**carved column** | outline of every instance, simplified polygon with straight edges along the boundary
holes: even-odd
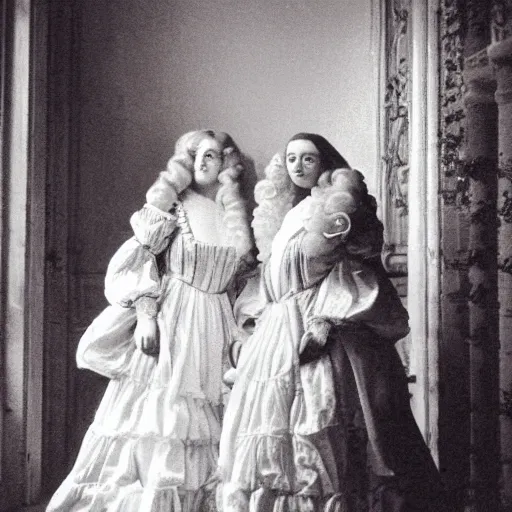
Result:
[[[469,221],[468,194],[465,181],[461,178],[462,160],[466,119],[463,99],[464,81],[462,72],[464,59],[463,55],[465,35],[463,14],[455,0],[442,0],[441,5],[440,34],[440,149],[440,182],[441,190],[440,243],[441,247],[440,344],[439,368],[441,385],[440,396],[439,446],[440,468],[446,485],[449,510],[460,512],[465,496],[465,489],[469,476],[469,463],[468,459],[470,428],[468,415],[469,405],[469,355],[466,341],[469,333],[468,306],[468,243]]]
[[[379,185],[382,204],[382,219],[385,226],[385,242],[383,260],[386,270],[393,275],[407,275],[407,243],[408,215],[407,192],[409,168],[409,108],[410,70],[410,37],[409,22],[410,0],[386,0],[386,15],[385,72],[386,76],[384,106],[383,172]]]
[[[498,191],[498,297],[500,306],[499,313],[500,363],[500,387],[502,404],[500,422],[502,477],[502,496],[504,511],[512,510],[512,37],[489,46],[489,56],[496,65],[496,73],[497,85],[496,100],[498,104],[499,134],[499,168]]]
[[[494,96],[496,85],[485,49],[465,60],[464,79],[467,88],[464,97],[466,112],[466,134],[465,155],[460,179],[467,180],[470,217],[469,234],[469,282],[471,287],[468,299],[469,317],[469,340],[470,414],[470,479],[466,511],[482,512],[498,509],[497,483],[499,471],[498,462],[498,421],[497,410],[498,370],[496,264],[496,199],[497,111]]]
[[[411,37],[410,32],[410,0],[381,0],[381,29],[383,34],[381,59],[382,73],[381,93],[383,98],[381,124],[382,138],[380,152],[382,158],[380,178],[377,184],[381,218],[385,227],[384,236],[385,237],[382,258],[384,266],[405,305],[407,300],[407,246],[408,212],[409,136],[410,58]],[[397,349],[408,373],[410,373],[410,337],[397,342]]]

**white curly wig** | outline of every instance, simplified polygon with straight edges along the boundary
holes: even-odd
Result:
[[[319,178],[317,186],[312,189],[311,194],[313,199],[312,208],[319,204],[323,210],[326,205],[331,210],[344,211],[349,215],[351,223],[351,230],[345,240],[345,248],[348,254],[361,256],[366,259],[380,256],[383,243],[383,225],[376,215],[377,207],[375,198],[369,194],[364,176],[360,171],[350,168],[342,168],[324,172]]]
[[[323,172],[312,192],[315,195],[320,195],[319,189],[333,185],[332,179],[334,175],[336,187],[341,185],[342,176],[350,175],[353,186],[357,187],[360,200],[360,207],[353,217],[353,229],[347,241],[346,252],[366,258],[374,257],[381,252],[383,237],[383,227],[376,214],[377,207],[375,198],[369,194],[363,176],[359,171],[353,170],[341,154],[322,136],[309,133],[297,133],[287,143],[283,154],[275,154],[265,170],[265,178],[256,184],[255,191],[255,199],[258,206],[254,210],[252,225],[259,253],[257,258],[261,261],[266,261],[270,254],[272,241],[280,228],[286,214],[294,205],[298,192],[289,175],[285,164],[286,148],[292,140],[309,140],[319,149]],[[336,169],[343,169],[346,171],[333,173]]]
[[[230,135],[224,132],[216,132],[212,130],[196,130],[185,133],[176,142],[174,155],[169,159],[166,170],[162,172],[146,194],[146,202],[167,212],[175,206],[175,201],[193,183],[193,169],[196,152],[201,141],[209,137],[218,142],[222,150],[223,165],[218,177],[220,184],[216,197],[216,202],[222,206],[225,212],[225,225],[230,235],[230,241],[237,249],[240,254],[249,254],[254,246],[247,211],[246,202],[242,195],[239,181],[245,169],[243,156],[238,147]]]

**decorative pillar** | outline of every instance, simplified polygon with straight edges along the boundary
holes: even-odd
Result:
[[[380,147],[381,171],[377,185],[381,220],[385,226],[382,260],[386,270],[405,305],[407,300],[407,257],[408,213],[409,145],[409,117],[411,46],[410,17],[410,0],[382,0],[380,4],[381,20],[380,28],[382,33],[381,52],[381,95],[383,99],[380,123],[381,143]],[[411,367],[410,340],[409,336],[398,342],[396,346],[406,370],[409,375],[414,371]]]
[[[383,28],[386,35],[385,39],[383,59],[385,63],[383,72],[386,76],[385,82],[383,126],[383,138],[382,149],[383,171],[378,184],[382,219],[385,229],[385,242],[383,254],[383,263],[388,273],[395,276],[405,276],[407,272],[408,187],[409,167],[409,112],[410,78],[410,0],[387,0],[385,4],[385,24]]]
[[[459,178],[467,182],[470,218],[469,233],[469,282],[471,287],[468,299],[469,324],[470,440],[470,479],[465,511],[482,512],[498,509],[497,487],[499,470],[498,457],[498,371],[496,253],[496,193],[497,127],[497,110],[494,98],[496,84],[485,48],[469,58],[465,59],[464,80],[466,87],[464,102],[466,109],[466,139],[463,165]]]
[[[503,41],[492,44],[488,51],[490,59],[496,64],[496,77],[497,83],[496,100],[498,104],[499,156],[498,195],[498,288],[499,312],[500,368],[500,379],[501,407],[500,414],[501,464],[501,489],[503,510],[508,511],[512,510],[512,37]]]
[[[469,216],[467,184],[460,176],[465,138],[466,117],[463,98],[465,86],[463,74],[465,34],[465,21],[459,2],[454,0],[441,0],[440,13],[440,185],[441,206],[440,219],[441,270],[439,378],[440,382],[439,421],[439,449],[440,469],[447,489],[448,509],[458,512],[462,510],[469,473],[469,463],[468,456],[470,443],[469,404],[469,354],[467,343],[469,332],[468,296],[469,292],[468,269],[468,246]]]

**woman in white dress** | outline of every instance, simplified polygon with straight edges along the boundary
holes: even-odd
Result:
[[[147,194],[147,203],[130,218],[134,236],[122,245],[109,263],[104,290],[110,305],[93,322],[80,341],[77,353],[78,367],[91,369],[111,379],[93,422],[84,439],[73,469],[52,498],[47,511],[170,512],[202,512],[206,507],[201,489],[216,469],[225,389],[221,378],[227,367],[227,347],[238,337],[230,300],[240,278],[250,265],[253,246],[248,219],[239,188],[239,179],[244,170],[243,157],[230,135],[206,130],[185,133],[177,142],[174,155]]]
[[[262,264],[260,302],[243,292],[236,309],[241,318],[258,317],[251,337],[242,344],[237,363],[236,376],[224,418],[219,461],[223,512],[384,512],[441,511],[439,474],[412,416],[405,372],[393,344],[408,333],[408,315],[381,266],[382,225],[376,216],[376,200],[368,193],[362,174],[352,169],[330,143],[317,134],[300,133],[289,140],[283,159],[277,154],[266,170],[266,178],[255,187],[257,206],[253,226]],[[232,348],[234,361],[240,344],[236,342]]]

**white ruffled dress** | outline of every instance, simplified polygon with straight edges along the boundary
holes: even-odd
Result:
[[[307,234],[303,227],[303,217],[311,201],[309,197],[288,212],[272,244],[271,256],[262,269],[262,295],[266,304],[251,336],[243,345],[237,367],[237,374],[225,415],[220,448],[219,469],[222,482],[223,512],[295,511],[299,512],[344,510],[344,478],[339,469],[340,446],[345,432],[336,390],[337,386],[331,359],[326,355],[308,364],[299,365],[300,344],[310,319],[317,316],[355,321],[366,316],[376,333],[405,335],[407,331],[407,315],[399,305],[397,295],[390,295],[388,307],[382,308],[381,287],[374,272],[360,264],[333,256],[330,262],[316,254],[308,254],[304,241]]]
[[[77,357],[79,367],[90,369],[111,379],[93,422],[85,437],[73,469],[51,500],[47,511],[170,512],[201,511],[200,491],[217,467],[223,399],[226,390],[221,378],[227,367],[226,354],[237,330],[227,292],[240,267],[240,256],[226,238],[223,210],[216,203],[188,190],[174,216],[146,206],[131,218],[135,236],[124,244],[111,260],[106,277],[106,296],[111,304],[93,322],[80,341]],[[156,298],[159,305],[158,322],[160,334],[160,351],[158,357],[149,356],[136,349],[132,334],[136,323],[135,301],[144,297]]]

